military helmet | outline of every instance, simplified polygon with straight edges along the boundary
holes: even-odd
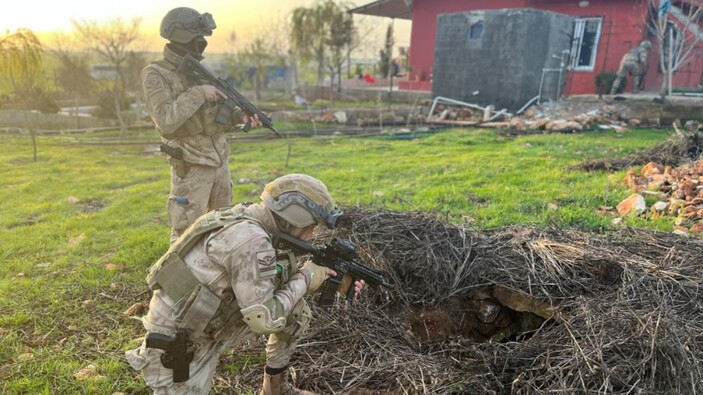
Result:
[[[648,40],[644,40],[639,44],[641,47],[645,47],[646,49],[650,49],[652,47],[652,43]]]
[[[162,20],[160,28],[160,35],[164,38],[173,42],[184,44],[189,42],[194,38],[198,36],[211,36],[213,30],[217,27],[211,14],[207,13],[201,14],[192,8],[184,7],[179,7],[168,12]]]
[[[337,220],[343,213],[335,207],[333,199],[329,193],[327,188],[319,179],[303,174],[291,174],[280,177],[266,185],[261,195],[262,200],[267,208],[295,227],[306,227],[317,223],[333,229]]]

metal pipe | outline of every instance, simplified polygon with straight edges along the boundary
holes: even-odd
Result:
[[[540,95],[537,95],[531,99],[521,108],[516,112],[516,114],[520,114],[524,112],[531,104],[540,98]]]
[[[557,69],[543,68],[542,73],[538,95],[540,98],[540,100],[538,102],[539,105],[541,103],[541,99],[544,82],[544,79],[545,73],[550,72],[557,72],[561,70],[559,69]]]

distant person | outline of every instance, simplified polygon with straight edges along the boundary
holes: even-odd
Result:
[[[168,220],[172,230],[171,235],[172,243],[199,217],[208,211],[232,204],[232,185],[228,162],[229,147],[225,133],[234,129],[237,124],[246,123],[250,119],[239,108],[235,109],[225,124],[216,123],[215,117],[222,105],[225,94],[212,85],[198,85],[187,80],[177,69],[186,53],[200,61],[207,44],[204,36],[211,36],[216,25],[211,13],[201,14],[192,8],[180,7],[168,12],[161,22],[160,35],[168,41],[163,52],[164,58],[147,66],[141,73],[142,88],[146,108],[162,138],[162,150],[168,153],[171,166],[171,187],[167,205]],[[262,125],[257,116],[251,118],[251,128]]]
[[[650,41],[644,40],[637,46],[629,50],[622,58],[617,75],[610,92],[611,95],[616,94],[623,79],[628,73],[633,77],[632,88],[632,93],[638,93],[641,87],[641,83],[648,69],[648,62],[647,60],[648,52],[652,45]]]

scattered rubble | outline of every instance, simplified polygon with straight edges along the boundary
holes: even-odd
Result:
[[[674,168],[654,162],[647,163],[638,174],[632,169],[628,169],[624,181],[630,189],[636,192],[618,205],[617,210],[622,217],[634,212],[636,216],[643,214],[655,219],[663,215],[677,217],[677,227],[678,233],[701,233],[703,229],[703,159]],[[645,202],[645,196],[655,197],[657,200],[648,211]]]

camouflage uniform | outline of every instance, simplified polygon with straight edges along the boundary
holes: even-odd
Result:
[[[183,260],[196,279],[225,303],[234,303],[243,310],[255,305],[269,304],[273,299],[279,304],[280,317],[287,317],[285,326],[280,330],[270,334],[266,349],[267,367],[282,368],[287,367],[298,340],[308,328],[312,313],[303,298],[308,288],[305,273],[295,271],[295,264],[288,264],[293,259],[281,260],[275,254],[270,235],[277,227],[273,215],[258,203],[247,207],[235,206],[234,211],[242,210],[246,218],[207,233],[184,255]],[[158,394],[208,394],[219,357],[227,348],[238,345],[257,336],[240,315],[236,321],[212,331],[205,330],[191,338],[195,345],[195,354],[190,366],[190,379],[183,383],[173,383],[173,371],[164,367],[159,359],[164,351],[154,348],[147,348],[144,343],[138,348],[126,352],[126,357],[131,367],[141,370],[148,385]],[[151,299],[148,315],[141,320],[148,332],[172,335],[178,325],[174,318],[182,315],[183,304],[170,299],[158,289]],[[174,245],[181,243],[203,219],[199,219]],[[282,267],[281,273],[277,272],[277,267]]]
[[[147,110],[161,135],[162,143],[183,152],[183,159],[168,157],[171,164],[171,189],[167,207],[169,222],[172,229],[171,241],[173,242],[193,221],[208,211],[231,204],[232,196],[232,184],[228,164],[229,148],[225,133],[242,121],[243,112],[239,109],[233,111],[230,121],[224,125],[215,122],[215,117],[222,104],[217,102],[206,103],[203,87],[187,81],[184,77],[175,71],[183,58],[167,44],[164,50],[164,59],[149,65],[142,72],[141,76],[144,100]]]
[[[637,46],[629,50],[623,57],[620,64],[616,79],[611,90],[611,94],[615,94],[623,78],[630,74],[633,78],[633,93],[638,93],[641,79],[646,72],[648,63],[647,61],[648,51],[652,44],[648,41],[644,41]]]

